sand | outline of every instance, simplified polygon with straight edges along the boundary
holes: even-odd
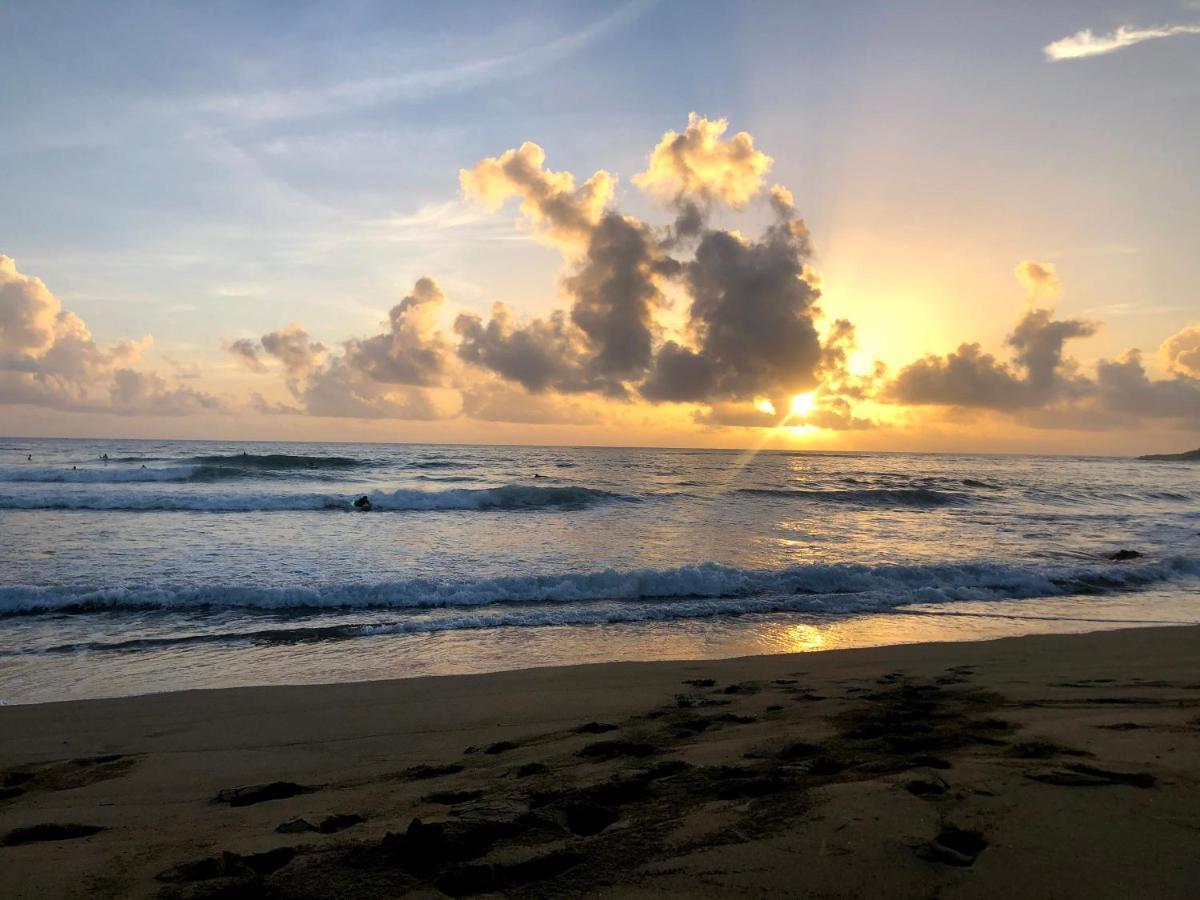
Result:
[[[1200,628],[1162,628],[691,662],[625,663],[371,683],[200,691],[0,709],[0,889],[2,897],[367,897],[465,895],[495,891],[526,896],[1200,897]]]

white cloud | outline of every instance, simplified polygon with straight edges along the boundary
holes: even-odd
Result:
[[[221,410],[223,403],[212,395],[184,386],[172,386],[156,372],[130,369],[154,341],[149,334],[138,340],[123,340],[105,348],[96,343],[83,320],[64,306],[40,279],[21,273],[12,259],[0,253],[0,405],[25,404],[60,410],[130,414],[180,415],[193,412]]]
[[[1154,26],[1140,29],[1121,26],[1111,33],[1096,35],[1088,28],[1043,47],[1047,59],[1053,62],[1090,57],[1110,53],[1145,41],[1179,35],[1200,34],[1200,24],[1179,24],[1175,25]]]

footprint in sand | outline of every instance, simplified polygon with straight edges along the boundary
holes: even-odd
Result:
[[[33,765],[26,765],[0,774],[0,800],[14,799],[24,794],[45,790],[52,791],[68,790],[87,786],[124,775],[137,763],[136,758],[119,754],[110,754],[92,757],[77,758]]]
[[[4,838],[2,842],[4,846],[14,846],[33,843],[68,840],[88,837],[105,830],[102,826],[71,824],[40,824],[11,830]]]

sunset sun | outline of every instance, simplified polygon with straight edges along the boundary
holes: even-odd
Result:
[[[792,417],[801,417],[812,413],[816,408],[815,392],[811,391],[794,395],[792,398],[790,406],[790,413]]]

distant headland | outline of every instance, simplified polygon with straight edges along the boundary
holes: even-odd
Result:
[[[1144,455],[1137,457],[1139,460],[1148,461],[1169,461],[1200,462],[1200,448],[1194,450],[1172,454],[1156,454]]]

